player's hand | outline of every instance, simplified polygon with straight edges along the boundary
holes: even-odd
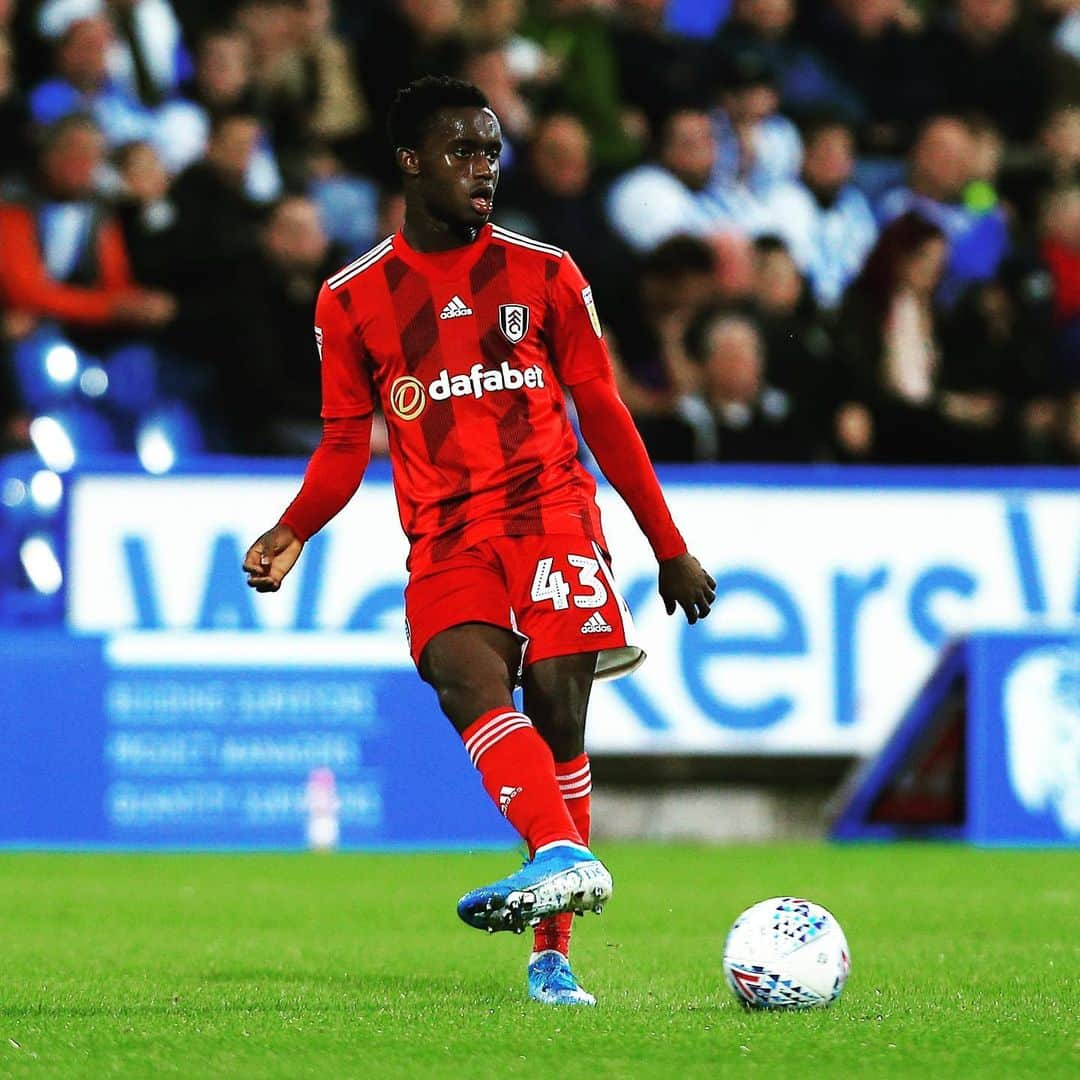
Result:
[[[709,614],[710,606],[715,599],[715,579],[703,569],[696,557],[686,553],[660,563],[658,588],[668,615],[674,614],[676,607],[681,607],[685,613],[688,623],[692,624]]]
[[[303,543],[288,525],[278,524],[261,536],[249,549],[243,562],[243,568],[248,577],[248,585],[260,592],[275,592],[280,588],[281,582],[294,565],[302,550]]]

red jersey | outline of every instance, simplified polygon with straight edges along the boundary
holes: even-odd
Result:
[[[568,253],[489,223],[472,244],[448,252],[424,254],[411,249],[399,231],[326,281],[316,307],[316,336],[322,360],[323,419],[366,416],[379,401],[387,421],[396,495],[401,523],[411,545],[409,568],[416,577],[456,550],[496,536],[575,534],[604,543],[593,479],[577,459],[578,443],[568,419],[563,389],[611,373],[590,288]]]

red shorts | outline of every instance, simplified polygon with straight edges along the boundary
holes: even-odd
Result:
[[[425,646],[441,631],[463,623],[480,622],[508,628],[524,640],[522,666],[555,656],[597,652],[597,678],[612,678],[633,671],[644,659],[644,651],[636,645],[630,611],[615,587],[608,559],[598,545],[584,537],[569,535],[492,537],[440,561],[436,570],[411,578],[405,590],[405,608],[411,655],[418,668]]]

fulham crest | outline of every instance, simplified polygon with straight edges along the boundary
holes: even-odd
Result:
[[[529,327],[529,309],[526,305],[518,304],[505,304],[499,306],[499,324],[502,334],[513,344],[520,342],[525,336]]]

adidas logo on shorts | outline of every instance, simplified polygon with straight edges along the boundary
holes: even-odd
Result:
[[[446,320],[473,315],[473,311],[456,293],[442,310],[439,316],[441,320]]]
[[[581,633],[586,634],[611,632],[612,628],[603,618],[599,612],[595,612],[581,627]]]

